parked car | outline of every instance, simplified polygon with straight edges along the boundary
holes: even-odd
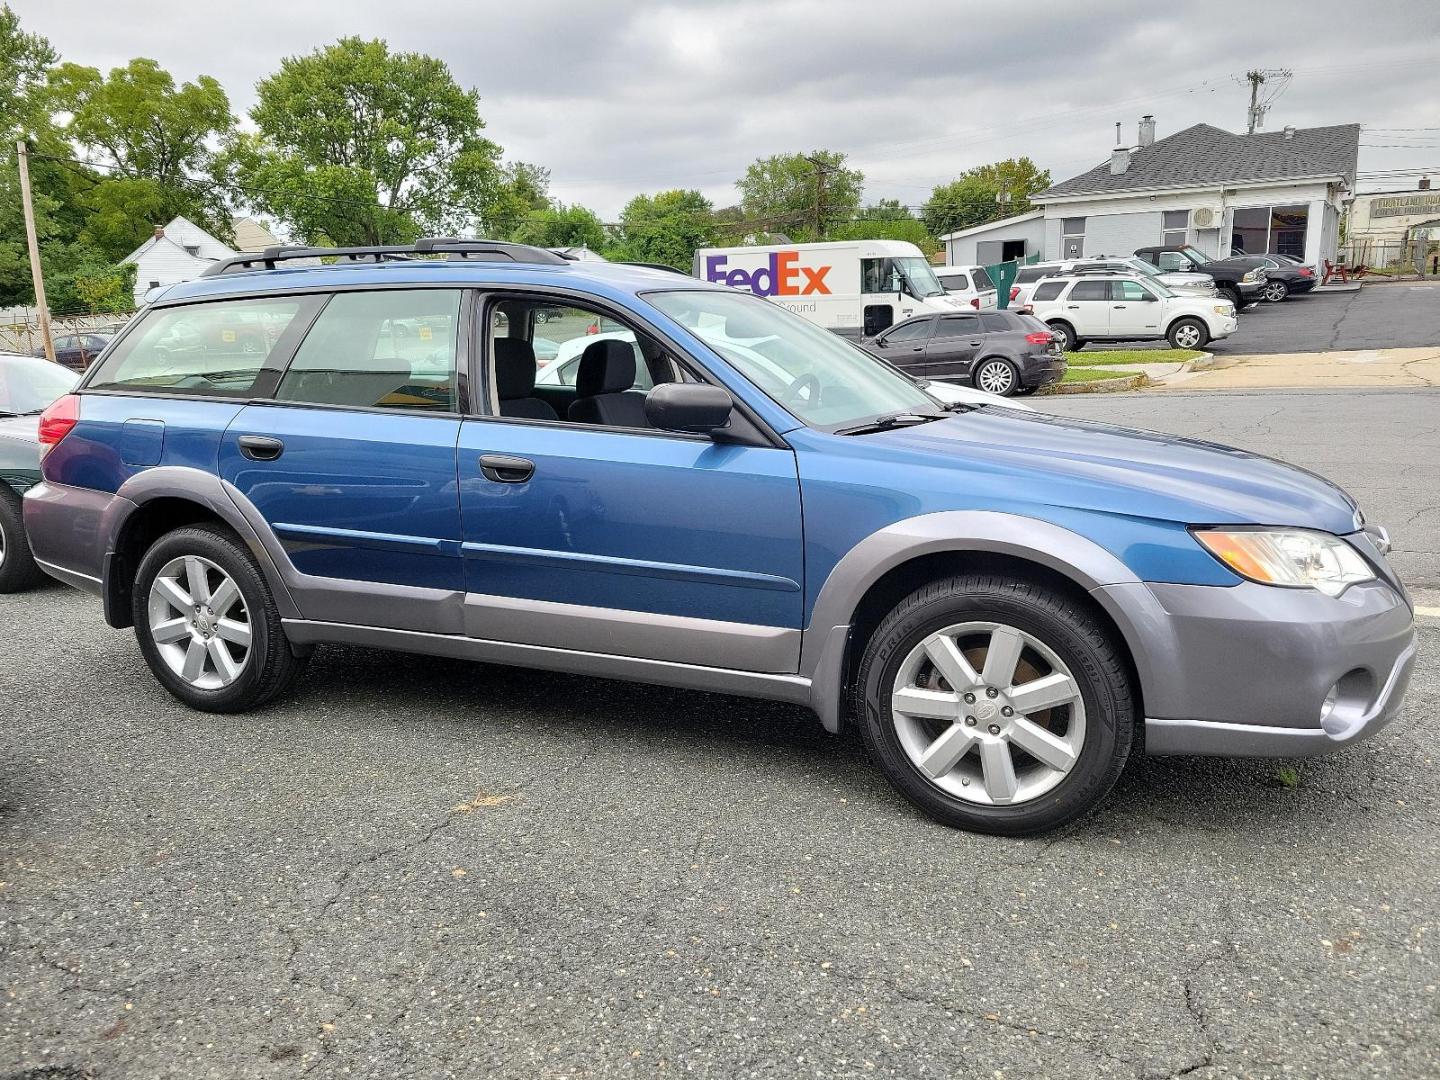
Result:
[[[1274,255],[1249,256],[1265,269],[1267,280],[1261,296],[1268,302],[1279,302],[1294,294],[1304,294],[1314,289],[1319,282],[1314,269],[1286,256]]]
[[[1048,326],[1030,316],[1006,311],[985,311],[968,314],[915,316],[872,338],[862,338],[859,347],[916,377],[939,379],[966,379],[976,388],[1002,396],[1029,393],[1060,380],[1066,368],[1063,353]]]
[[[56,362],[78,373],[83,373],[111,340],[111,336],[94,332],[58,334],[52,337]],[[46,354],[43,345],[32,352],[33,357],[45,358]]]
[[[73,371],[44,359],[0,352],[0,593],[16,592],[36,584],[42,578],[32,558],[24,529],[21,498],[25,491],[40,481],[40,444],[38,433],[40,413],[51,403],[74,388],[79,378]]]
[[[1262,298],[1266,277],[1265,269],[1243,258],[1238,259],[1214,260],[1191,245],[1159,245],[1139,248],[1133,254],[1163,271],[1187,271],[1207,274],[1213,279],[1218,293],[1231,301],[1238,312],[1248,304]]]
[[[665,272],[607,263],[577,263],[522,245],[434,240],[414,244],[415,254],[454,254],[447,262],[395,259],[393,247],[356,259],[280,271],[251,268],[315,255],[239,256],[165,292],[40,420],[43,481],[25,493],[25,522],[41,569],[98,596],[109,625],[134,628],[140,652],[163,688],[196,710],[238,713],[292,689],[317,643],[338,642],[778,699],[808,705],[831,732],[852,723],[895,788],[943,823],[1002,834],[1029,834],[1070,822],[1104,798],[1133,752],[1297,757],[1333,751],[1371,735],[1397,716],[1416,656],[1412,608],[1385,556],[1387,541],[1342,490],[1310,472],[1216,444],[1001,408],[944,411],[908,378],[776,303]],[[564,413],[533,396],[532,318],[490,316],[553,303],[561,289],[565,304],[614,319],[637,338],[589,343]],[[220,341],[177,359],[157,346],[198,308],[261,314],[279,331],[247,370]],[[384,351],[394,322],[430,328],[424,368]],[[1162,311],[1200,301],[1156,295],[1147,305]],[[1045,283],[1067,289],[1116,283],[1085,278]],[[632,389],[642,360],[655,387]]]
[[[1228,337],[1238,326],[1234,307],[1228,299],[1208,299],[1179,296],[1154,280],[1098,274],[1085,274],[1043,280],[1035,289],[1031,303],[1035,318],[1042,320],[1054,334],[1065,352],[1081,349],[1088,341],[1131,341],[1167,339],[1174,349],[1202,349],[1209,341]]]
[[[1046,277],[1062,276],[1077,272],[1108,271],[1157,280],[1173,292],[1182,295],[1212,298],[1217,295],[1214,279],[1207,274],[1184,271],[1162,271],[1138,257],[1099,257],[1033,264],[1021,268],[1011,291],[1009,305],[1011,309],[1028,307],[1036,284]]]
[[[960,301],[977,310],[995,310],[998,303],[998,290],[985,267],[977,265],[948,265],[934,268],[935,275],[949,298]]]

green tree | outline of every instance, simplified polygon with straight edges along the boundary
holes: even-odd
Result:
[[[488,198],[483,214],[482,231],[488,237],[494,239],[511,239],[526,217],[535,212],[552,209],[553,203],[549,196],[550,171],[546,168],[525,162],[514,162],[502,167],[499,179]]]
[[[741,207],[752,226],[770,232],[783,232],[798,241],[824,239],[833,224],[851,219],[858,208],[863,191],[863,172],[845,167],[846,155],[838,152],[818,150],[808,154],[781,154],[756,160],[736,183],[741,196]]]
[[[52,133],[44,92],[49,69],[59,57],[48,41],[40,35],[27,33],[21,29],[19,19],[7,3],[0,7],[0,134],[8,146],[21,136],[31,139]]]
[[[323,236],[344,245],[405,242],[423,233],[467,232],[481,219],[502,181],[498,146],[483,137],[478,92],[461,88],[443,61],[418,53],[392,53],[385,41],[347,37],[307,55],[282,60],[281,70],[258,83],[258,101],[250,113],[258,132],[233,140],[226,163],[234,184],[251,206],[288,224],[297,235],[313,240]]]
[[[608,244],[604,226],[597,214],[578,204],[568,207],[557,205],[549,209],[531,212],[517,227],[513,236],[514,241],[544,247],[587,247],[600,253]]]
[[[853,221],[839,224],[830,230],[830,238],[837,240],[883,239],[910,242],[927,254],[938,249],[939,245],[924,223],[896,200],[882,200],[877,204],[860,209]]]
[[[952,182],[935,187],[922,212],[922,217],[928,229],[935,236],[1032,210],[1030,196],[1050,186],[1049,170],[1040,170],[1030,158],[1022,157],[984,165],[968,170]]]
[[[717,232],[713,205],[699,191],[674,189],[651,195],[637,195],[628,202],[621,214],[619,242],[615,254],[626,260],[661,263],[683,269],[691,267],[695,249],[716,244]]]

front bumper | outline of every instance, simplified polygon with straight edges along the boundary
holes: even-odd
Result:
[[[1239,282],[1236,286],[1243,299],[1247,302],[1260,299],[1267,282],[1263,280],[1258,282],[1250,283]]]
[[[1147,614],[1146,656],[1137,657],[1144,692],[1146,745],[1149,753],[1271,757],[1311,756],[1331,752],[1374,734],[1398,716],[1412,672],[1417,649],[1412,610],[1403,595],[1383,579],[1352,586],[1336,599],[1312,590],[1284,589],[1247,582],[1230,588],[1155,583],[1106,587],[1107,592],[1144,589],[1155,602]]]
[[[1218,339],[1230,336],[1238,329],[1238,318],[1234,315],[1227,316],[1217,315],[1212,322],[1211,333],[1211,338]]]

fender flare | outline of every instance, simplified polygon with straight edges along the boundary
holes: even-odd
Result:
[[[811,680],[811,704],[827,730],[838,731],[841,721],[844,660],[854,613],[867,592],[889,571],[920,556],[938,553],[999,553],[1035,563],[1060,574],[1085,590],[1116,623],[1139,676],[1142,696],[1155,684],[1179,650],[1158,602],[1145,584],[1116,556],[1080,534],[1041,519],[994,511],[944,511],[901,520],[872,533],[849,550],[831,571],[816,600],[802,643],[800,673]]]

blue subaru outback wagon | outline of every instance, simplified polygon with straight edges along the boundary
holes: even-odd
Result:
[[[424,240],[408,248],[276,249],[219,264],[200,280],[164,289],[41,421],[43,479],[23,500],[34,557],[49,574],[99,595],[110,626],[131,627],[158,682],[193,708],[224,713],[255,708],[291,688],[316,643],[339,642],[779,699],[808,705],[830,731],[857,724],[875,762],[900,792],[943,823],[996,833],[1034,833],[1074,819],[1105,797],[1132,753],[1303,756],[1333,751],[1372,734],[1398,714],[1416,651],[1411,606],[1385,557],[1387,539],[1336,486],[1303,470],[1227,447],[1013,410],[938,403],[896,370],[766,300],[649,267],[569,261],[545,250],[483,241]]]

